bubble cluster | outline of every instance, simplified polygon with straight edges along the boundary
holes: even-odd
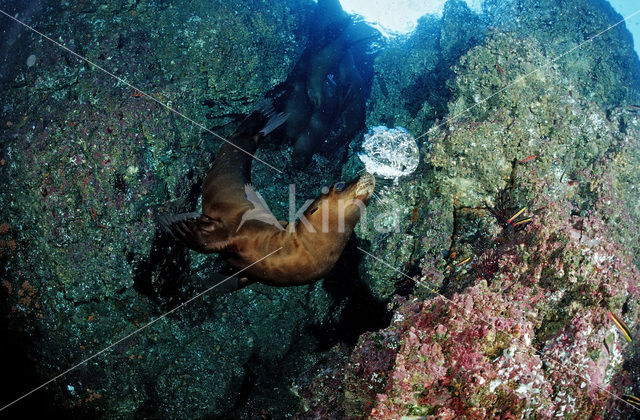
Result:
[[[26,65],[29,67],[31,67],[35,64],[36,60],[36,56],[34,54],[30,54],[32,55],[29,55],[26,61]]]
[[[402,176],[408,175],[415,171],[419,162],[419,150],[415,139],[404,127],[398,127],[390,129],[384,126],[377,126],[370,129],[365,136],[362,147],[363,152],[358,155],[365,166],[367,171],[376,176],[389,179],[396,179]]]

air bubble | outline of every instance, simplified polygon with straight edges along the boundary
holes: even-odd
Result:
[[[364,139],[362,146],[363,152],[358,155],[360,159],[364,164],[367,171],[378,177],[395,180],[400,177],[408,175],[414,172],[418,165],[419,161],[419,150],[415,139],[404,127],[398,127],[390,129],[384,126],[377,126],[370,129]]]
[[[34,54],[30,54],[32,55],[29,55],[26,61],[27,68],[28,67],[32,67],[36,62],[36,57]]]

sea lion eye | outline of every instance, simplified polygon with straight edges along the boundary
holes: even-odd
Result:
[[[334,186],[335,190],[339,192],[345,189],[346,183],[341,181],[341,182],[336,183]]]

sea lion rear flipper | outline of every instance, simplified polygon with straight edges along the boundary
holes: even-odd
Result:
[[[267,135],[284,123],[289,115],[282,113],[277,113],[273,106],[273,102],[270,98],[258,104],[245,118],[230,139],[232,141],[244,137],[248,139],[257,134],[263,137]],[[253,152],[253,150],[248,151]]]
[[[229,245],[229,232],[220,219],[215,219],[205,215],[197,213],[182,213],[184,214],[171,215],[165,214],[158,216],[157,220],[162,230],[166,232],[189,248],[202,253],[206,253],[219,252]]]
[[[285,122],[288,118],[288,114],[284,113],[279,113],[271,115],[266,125],[260,130],[260,134],[266,136]]]

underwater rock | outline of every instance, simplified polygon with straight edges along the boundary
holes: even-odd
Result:
[[[522,40],[506,34],[496,33],[490,37],[486,44],[476,48],[462,58],[456,68],[457,77],[450,84],[457,97],[449,106],[451,115],[444,124],[435,127],[427,134],[432,145],[428,159],[443,187],[446,195],[455,196],[461,206],[472,208],[494,205],[499,192],[512,182],[511,171],[532,167],[536,169],[534,177],[543,177],[548,181],[544,191],[556,198],[562,197],[570,187],[568,183],[592,162],[601,158],[623,138],[614,119],[610,122],[603,112],[580,96],[574,86],[562,81],[562,75],[550,68],[541,67],[548,61],[535,39]],[[447,125],[456,127],[448,130]]]
[[[368,103],[366,125],[370,127],[379,125],[405,127],[416,137],[424,133],[437,118],[442,118],[446,112],[446,105],[451,96],[447,86],[447,81],[452,75],[451,66],[456,63],[462,54],[482,41],[486,25],[462,0],[447,1],[444,8],[442,19],[426,16],[421,18],[416,29],[409,37],[392,40],[375,59],[371,96]]]
[[[640,118],[622,106],[638,96],[627,33],[620,28],[565,62],[546,67],[496,96],[495,92],[543,65],[566,45],[574,46],[613,21],[604,2],[567,1],[566,13],[550,0],[528,4],[508,0],[489,4],[489,15],[477,17],[458,1],[448,3],[443,19],[424,18],[415,34],[380,53],[367,118],[369,125],[404,126],[421,141],[422,161],[414,173],[382,192],[356,229],[358,238],[330,280],[310,286],[275,290],[258,284],[227,296],[202,296],[16,404],[7,415],[53,407],[72,417],[129,417],[150,418],[286,416],[302,411],[299,416],[514,416],[631,417],[633,412],[605,392],[638,394],[637,339],[628,345],[607,315],[614,312],[637,336],[639,242]],[[110,345],[207,288],[220,262],[162,241],[152,225],[153,212],[195,209],[201,177],[221,143],[143,96],[138,88],[200,122],[210,111],[212,124],[228,135],[227,124],[290,74],[309,35],[311,3],[141,1],[122,3],[91,1],[47,7],[45,16],[27,14],[28,23],[137,86],[129,89],[27,32],[20,39],[12,32],[17,67],[3,71],[0,156],[0,291],[3,331],[15,345],[2,394],[6,403]],[[341,170],[347,180],[360,169],[355,146],[346,165],[324,156],[293,177],[256,164],[254,185],[280,213],[288,201],[286,183],[297,181],[296,199],[314,196]],[[346,103],[347,93],[336,88],[338,79],[351,80],[358,61],[340,60],[345,77],[331,71],[322,80],[321,104]],[[280,169],[292,166],[290,151],[262,149],[256,155]],[[383,329],[385,302],[392,302],[393,323]],[[527,11],[511,34],[499,29]],[[355,245],[385,260],[377,260],[359,253]],[[31,53],[38,58],[34,67],[24,65]],[[486,24],[498,25],[484,39]],[[348,346],[366,329],[354,350]]]
[[[565,208],[566,203],[548,203],[547,208],[522,232],[506,235],[494,247],[475,259],[471,269],[458,272],[458,291],[447,297],[396,299],[392,324],[382,331],[363,335],[347,363],[332,368],[343,371],[340,395],[322,387],[320,378],[312,385],[317,392],[308,402],[308,410],[337,410],[342,413],[366,413],[374,418],[398,418],[411,415],[434,416],[429,418],[455,418],[472,413],[481,417],[493,417],[506,412],[519,419],[535,414],[543,418],[560,415],[582,418],[610,413],[617,418],[630,410],[611,396],[632,393],[629,373],[622,370],[623,361],[631,356],[632,349],[608,317],[608,311],[620,314],[635,333],[640,316],[640,273],[617,245],[606,237],[607,228],[593,221],[580,235]]]
[[[521,37],[537,39],[549,58],[560,58],[554,61],[553,66],[562,69],[564,75],[585,98],[595,102],[604,109],[627,105],[640,102],[638,90],[640,89],[640,63],[634,48],[631,34],[621,22],[623,17],[613,9],[612,5],[606,0],[575,0],[560,2],[553,0],[538,0],[533,3],[519,0],[486,0],[483,5],[484,14],[490,25]],[[526,9],[527,19],[519,18]]]
[[[431,146],[423,134],[437,117],[444,115],[451,93],[445,81],[454,74],[451,65],[460,58],[456,55],[472,47],[483,39],[483,27],[477,15],[462,1],[447,2],[442,21],[432,17],[422,17],[416,30],[409,38],[391,42],[375,59],[372,91],[367,110],[367,125],[371,127],[383,124],[390,127],[400,125],[407,128],[411,135],[424,137],[420,144],[427,152]],[[397,290],[410,290],[413,286],[403,276],[391,267],[402,267],[409,272],[417,271],[420,260],[440,261],[449,248],[454,222],[451,210],[451,198],[439,193],[427,163],[400,184],[381,188],[378,200],[367,208],[367,221],[356,228],[356,232],[367,244],[368,251],[375,255],[386,255],[385,264],[370,258],[364,260],[361,267],[363,277],[377,298],[386,302]],[[343,179],[358,171],[357,154],[359,144],[352,144],[351,155],[343,171]],[[468,30],[457,33],[451,29],[457,19]],[[442,277],[437,268],[432,275],[436,289]],[[453,56],[443,56],[441,45],[451,45],[446,51]],[[447,30],[443,31],[442,22],[447,19]],[[470,21],[476,24],[467,26]]]
[[[392,41],[375,59],[372,90],[367,109],[367,125],[371,127],[381,125],[406,127],[411,135],[424,137],[419,143],[427,150],[430,146],[423,134],[438,117],[444,117],[451,94],[446,82],[453,74],[452,64],[458,62],[459,55],[483,40],[484,25],[463,1],[451,1],[445,6],[442,21],[430,16],[421,18],[415,32],[409,38]],[[367,222],[355,230],[368,244],[368,250],[374,254],[389,256],[385,262],[394,267],[403,267],[410,272],[416,270],[421,259],[439,261],[449,248],[451,232],[454,226],[450,198],[438,193],[427,166],[419,168],[416,173],[404,179],[401,184],[380,191],[378,204],[368,205]],[[365,259],[360,270],[375,296],[385,302],[396,290],[410,288],[405,278],[387,265],[371,259]],[[352,144],[352,154],[343,171],[343,178],[351,176],[358,168],[355,155],[360,146]],[[456,23],[468,29],[457,32],[453,29]],[[452,55],[444,55],[442,46],[446,46],[446,53]]]
[[[539,69],[547,60],[534,40],[517,40],[508,35],[497,33],[490,36],[485,46],[477,47],[462,58],[456,69],[458,76],[451,84],[458,98],[450,104],[451,117],[446,121],[449,126],[436,126],[429,133],[429,147],[426,159],[434,171],[432,175],[446,196],[453,197],[463,223],[469,223],[467,237],[474,242],[478,229],[493,237],[490,226],[479,227],[481,217],[472,217],[472,213],[499,213],[503,222],[522,207],[529,206],[541,194],[553,201],[571,199],[576,214],[581,216],[592,215],[600,217],[620,232],[613,239],[627,246],[630,255],[636,262],[639,256],[637,247],[630,238],[637,237],[636,228],[640,213],[633,195],[636,174],[628,165],[638,161],[638,151],[633,140],[637,135],[638,117],[621,108],[606,113],[580,95],[575,87],[567,83],[561,73],[552,69]],[[598,201],[607,201],[614,217],[593,214]],[[519,80],[518,84],[509,85],[502,79]],[[604,179],[611,185],[607,190],[602,187]],[[491,96],[486,102],[477,100]],[[613,196],[619,197],[614,206]],[[500,88],[500,93],[490,94]],[[465,234],[453,232],[460,237]],[[502,73],[496,68],[501,65]]]
[[[507,413],[515,418],[565,416],[580,418],[603,416],[626,418],[634,411],[617,397],[635,392],[638,377],[636,345],[627,343],[607,314],[619,314],[634,334],[640,317],[638,298],[640,278],[637,267],[640,213],[637,204],[639,116],[623,107],[604,112],[589,91],[584,92],[572,83],[571,68],[544,66],[554,56],[535,38],[492,29],[484,43],[465,53],[451,70],[456,75],[447,82],[452,96],[442,123],[432,126],[422,147],[423,162],[407,181],[382,193],[394,198],[399,222],[397,232],[360,232],[371,255],[384,256],[384,264],[372,257],[364,261],[360,270],[375,295],[384,300],[398,292],[410,297],[396,299],[392,326],[381,331],[363,335],[348,362],[331,368],[345,379],[331,389],[319,379],[309,386],[316,394],[304,400],[310,413],[340,412],[347,416],[362,413],[378,419],[420,415],[428,418],[493,417]],[[372,102],[369,119],[382,114],[381,102]],[[429,119],[420,115],[409,127],[429,126]],[[406,275],[415,279],[415,288],[406,287]],[[369,209],[369,214],[383,211],[376,202]],[[376,67],[375,91],[383,80]],[[383,65],[384,52],[376,63]]]
[[[197,206],[195,191],[221,141],[200,135],[200,129],[144,97],[139,91],[123,85],[27,31],[15,43],[14,50],[27,52],[10,72],[15,78],[0,87],[6,102],[2,112],[0,159],[0,260],[2,267],[2,330],[9,329],[17,344],[16,370],[6,372],[11,388],[2,390],[4,404],[99,351],[206,288],[209,276],[220,268],[215,259],[190,254],[174,244],[166,254],[152,222],[153,211],[172,211]],[[111,2],[88,1],[80,8],[62,3],[29,24],[56,40],[63,35],[64,44],[196,121],[204,121],[203,98],[214,100],[216,121],[225,121],[228,113],[242,113],[256,99],[285,78],[301,52],[299,36],[306,24],[304,1],[264,7],[260,2],[130,2],[125,6]],[[213,415],[231,410],[250,381],[249,372],[265,375],[283,358],[307,318],[307,301],[320,302],[327,294],[321,289],[293,288],[276,292],[257,288],[219,299],[207,296],[151,326],[84,365],[14,406],[17,413],[28,407],[54,407],[76,416],[142,416],[160,418]],[[29,53],[39,57],[33,67],[24,66]],[[35,370],[27,380],[20,369],[24,364]]]

